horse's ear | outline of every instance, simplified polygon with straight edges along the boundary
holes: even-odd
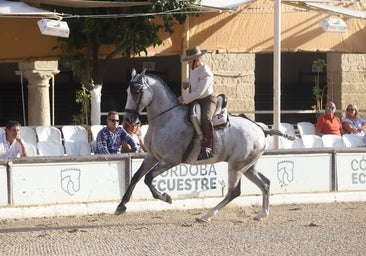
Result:
[[[142,78],[144,76],[146,72],[146,68],[145,68],[140,75],[141,75]]]
[[[136,75],[137,73],[135,69],[132,69],[131,74],[131,78],[133,79]]]

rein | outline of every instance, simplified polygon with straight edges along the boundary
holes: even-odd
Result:
[[[151,121],[157,118],[171,110],[180,105],[178,104],[175,105],[162,112],[153,118],[148,121]]]

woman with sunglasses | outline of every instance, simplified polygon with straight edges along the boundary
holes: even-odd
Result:
[[[349,104],[346,109],[346,113],[344,118],[342,118],[342,124],[344,132],[345,133],[352,134],[356,134],[362,136],[366,135],[365,134],[366,125],[363,119],[358,115],[358,111],[357,106],[353,104]]]
[[[141,124],[139,120],[137,120],[134,122],[130,122],[126,120],[124,120],[123,123],[123,127],[128,133],[134,139],[138,146],[138,150],[137,151],[138,153],[147,152],[147,150],[144,144],[144,142],[143,138],[140,133],[140,128]],[[122,151],[125,153],[131,152],[131,146],[125,142],[123,142],[122,145]]]
[[[316,135],[321,136],[327,134],[334,134],[342,137],[343,131],[342,125],[340,120],[335,114],[336,110],[336,106],[334,102],[328,102],[325,107],[325,113],[318,118],[316,125]]]

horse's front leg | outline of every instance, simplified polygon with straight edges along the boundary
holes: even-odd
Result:
[[[149,155],[147,155],[144,160],[142,164],[138,170],[133,176],[129,185],[120,203],[115,211],[114,215],[119,215],[125,213],[127,208],[125,206],[129,201],[131,197],[133,191],[138,181],[155,165],[157,161],[153,159],[153,157]]]
[[[172,203],[172,199],[171,198],[168,194],[164,193],[162,194],[156,189],[152,183],[153,179],[157,176],[173,167],[174,165],[161,162],[160,162],[156,165],[155,165],[153,169],[152,169],[146,174],[144,182],[149,188],[152,194],[152,195],[155,199],[159,199],[163,201],[171,204]]]

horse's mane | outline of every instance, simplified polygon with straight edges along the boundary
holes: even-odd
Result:
[[[172,98],[176,99],[176,96],[172,90],[167,84],[167,83],[158,76],[153,74],[148,73],[144,75],[146,76],[153,79],[158,80],[158,82],[160,82]]]

